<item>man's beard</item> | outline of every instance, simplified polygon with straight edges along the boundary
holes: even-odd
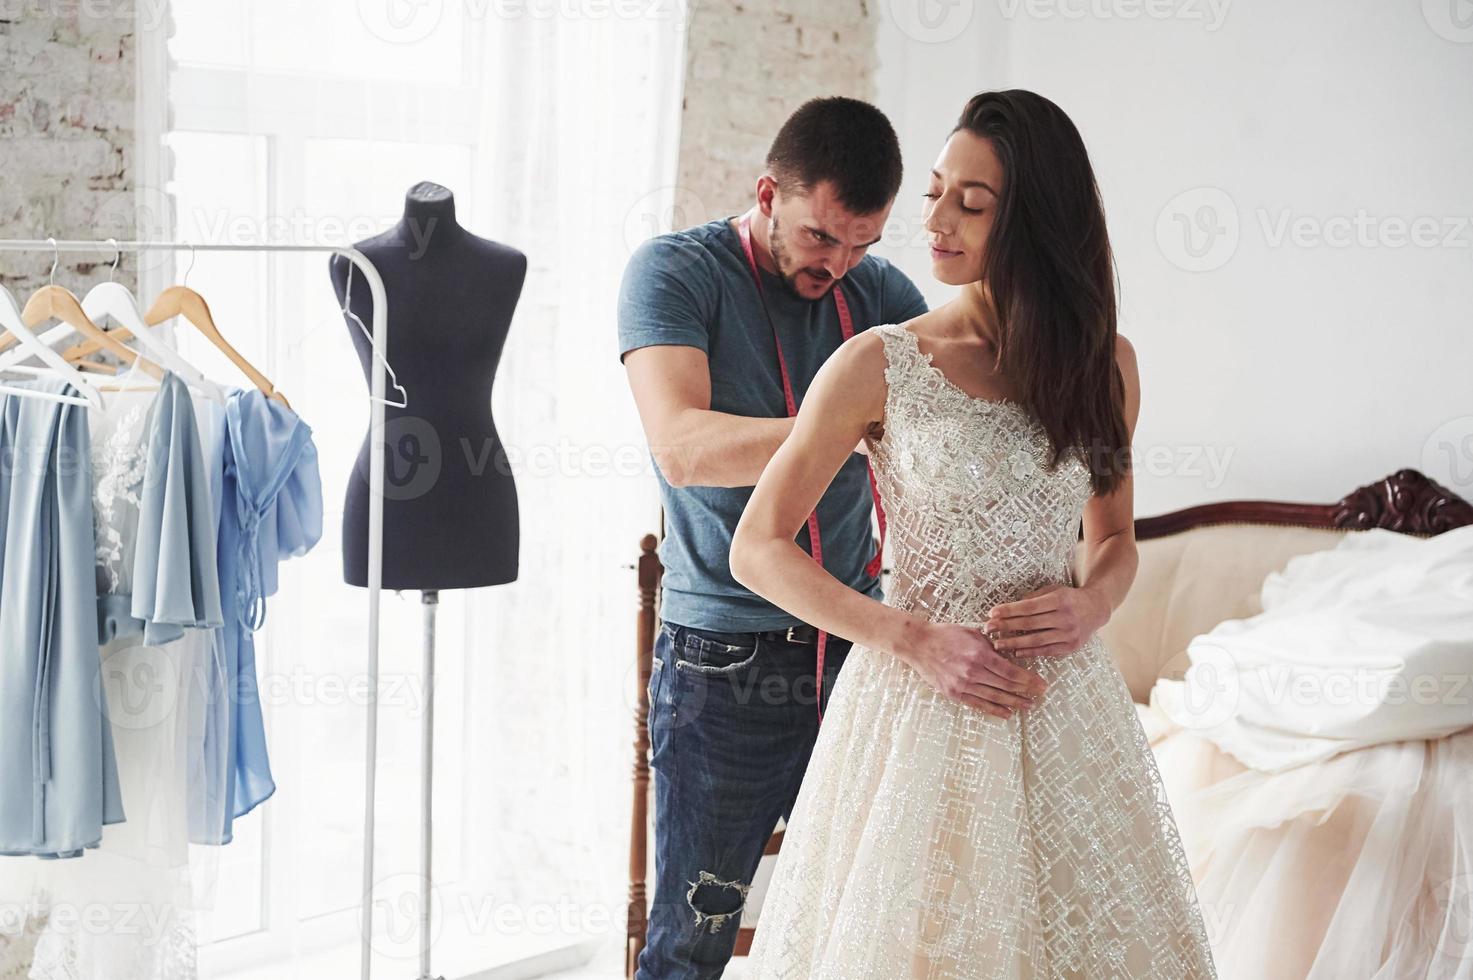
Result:
[[[827,290],[818,297],[809,297],[802,293],[797,284],[797,278],[804,270],[790,272],[787,253],[781,242],[780,226],[775,213],[770,222],[768,246],[773,262],[786,289],[791,295],[806,301],[816,301],[827,295]]]

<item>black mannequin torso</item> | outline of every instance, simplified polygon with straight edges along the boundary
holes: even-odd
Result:
[[[388,303],[387,360],[406,392],[406,408],[386,407],[382,587],[431,590],[489,586],[514,581],[518,575],[519,530],[516,488],[490,410],[491,387],[527,270],[527,257],[514,248],[476,237],[456,224],[453,195],[440,185],[422,182],[409,190],[402,221],[384,233],[355,245],[373,262],[384,281]],[[343,521],[344,578],[350,585],[367,586],[369,442],[365,439],[347,489]],[[371,329],[373,302],[360,273],[352,285],[350,309]],[[371,365],[371,342],[351,319],[347,324],[366,377]],[[350,263],[335,256],[329,268],[340,303]],[[401,400],[390,379],[385,392],[389,401]]]

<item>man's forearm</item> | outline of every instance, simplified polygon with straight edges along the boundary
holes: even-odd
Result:
[[[792,418],[755,418],[708,410],[690,409],[681,413],[673,427],[673,433],[651,449],[663,475],[672,486],[746,487],[755,485],[767,463],[792,430]]]

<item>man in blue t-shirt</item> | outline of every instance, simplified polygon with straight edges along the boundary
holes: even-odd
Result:
[[[656,887],[636,980],[719,976],[732,954],[747,890],[779,816],[789,818],[816,735],[816,630],[744,588],[729,573],[729,552],[734,529],[761,471],[791,429],[774,331],[797,405],[821,365],[842,343],[837,287],[857,332],[882,323],[903,323],[927,311],[925,299],[905,274],[866,250],[879,239],[902,178],[901,156],[894,130],[879,109],[858,100],[835,97],[808,101],[787,120],[772,143],[751,210],[646,241],[634,252],[624,274],[618,309],[619,347],[659,477],[666,527],[659,551],[664,569],[650,696],[651,763],[656,780]],[[876,545],[871,528],[872,499],[862,444],[843,465],[817,506],[824,567],[856,589],[879,599],[879,578],[866,569]],[[828,637],[822,690],[826,699],[850,648],[849,640]],[[760,292],[738,233],[747,217]],[[806,526],[796,540],[812,555]]]

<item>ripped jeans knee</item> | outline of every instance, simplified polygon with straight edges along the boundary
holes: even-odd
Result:
[[[718,931],[733,917],[743,910],[750,884],[732,880],[723,880],[708,871],[700,871],[696,881],[687,882],[691,886],[687,894],[687,901],[694,914],[695,926],[699,929],[709,921],[711,931]]]

